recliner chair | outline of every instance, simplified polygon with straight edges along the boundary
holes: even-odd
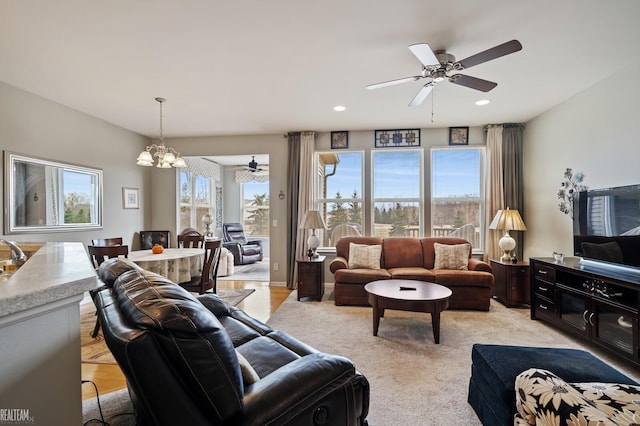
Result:
[[[223,223],[223,237],[224,239],[223,246],[234,254],[234,265],[241,265],[248,264],[263,260],[263,253],[262,242],[259,240],[247,240],[242,225],[239,223]]]
[[[126,259],[109,259],[101,265],[98,274],[104,285],[94,299],[106,343],[125,375],[136,417],[136,424],[141,426],[154,425],[272,425],[330,425],[366,426],[369,404],[369,383],[348,358],[323,353],[281,331],[275,330],[225,302],[213,293],[195,296],[164,277],[142,269]]]

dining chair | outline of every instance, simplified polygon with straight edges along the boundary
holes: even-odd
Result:
[[[126,258],[128,255],[128,245],[109,245],[105,246],[93,245],[88,245],[88,251],[96,268],[100,266],[106,259],[122,256]]]
[[[95,246],[119,246],[123,245],[123,238],[121,237],[112,237],[114,238],[96,239],[92,239],[92,245]]]
[[[163,231],[145,230],[139,232],[141,245],[141,249],[145,250],[148,249],[152,249],[153,246],[157,244],[161,245],[164,248],[170,248],[170,231]]]
[[[178,248],[202,248],[204,244],[205,239],[203,234],[195,234],[185,235],[181,234],[177,236]]]
[[[122,256],[126,258],[128,257],[128,245],[104,245],[102,246],[93,244],[88,246],[88,252],[95,267],[98,268],[106,259]],[[96,324],[91,335],[93,338],[97,337],[100,327],[99,320],[96,320]],[[93,290],[89,292],[92,298],[94,297],[94,292]],[[99,241],[101,240],[92,240],[92,242]],[[122,241],[121,237],[119,241]]]
[[[196,292],[202,294],[211,288],[213,293],[216,293],[217,289],[217,272],[220,259],[222,240],[207,240],[204,242],[205,254],[202,272],[200,276],[192,277],[191,282],[180,283],[179,285],[189,291]]]

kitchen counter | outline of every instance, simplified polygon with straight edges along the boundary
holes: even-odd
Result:
[[[80,322],[79,303],[85,292],[98,287],[98,279],[82,243],[57,242],[44,244],[20,268],[9,275],[0,274],[0,368],[0,399],[3,409],[27,410],[19,412],[30,420],[29,424],[64,425],[81,424],[82,414],[80,349]]]

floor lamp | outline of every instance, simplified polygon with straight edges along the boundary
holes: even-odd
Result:
[[[493,220],[489,225],[489,229],[505,230],[505,234],[499,241],[499,246],[503,251],[504,253],[500,259],[503,262],[509,262],[511,258],[510,252],[516,247],[516,241],[509,235],[509,231],[512,230],[525,231],[526,227],[518,211],[516,210],[510,210],[507,206],[507,210],[498,210]]]

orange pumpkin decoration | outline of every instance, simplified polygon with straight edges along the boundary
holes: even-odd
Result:
[[[152,253],[155,254],[159,254],[163,253],[164,249],[161,245],[157,244],[155,244],[152,248]]]

